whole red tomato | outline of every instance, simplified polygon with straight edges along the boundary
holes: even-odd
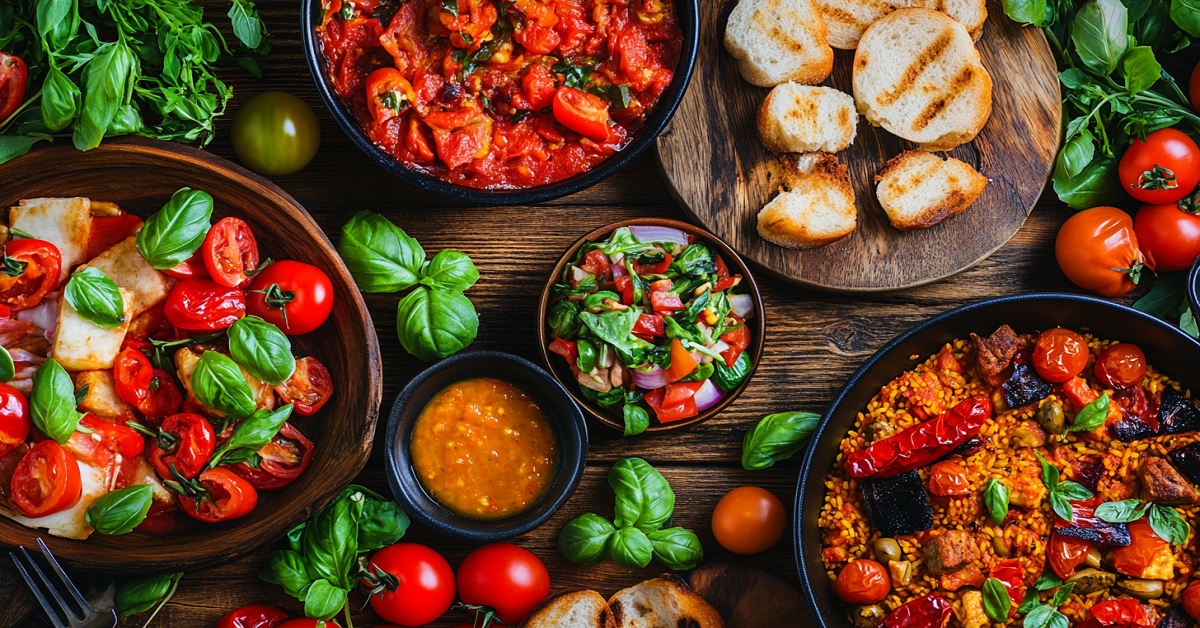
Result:
[[[1146,266],[1153,268],[1152,264],[1145,261],[1140,251],[1132,219],[1123,211],[1114,207],[1101,206],[1079,212],[1066,221],[1057,235],[1055,249],[1058,264],[1068,279],[1080,287],[1111,297],[1125,295],[1136,287],[1135,279]]]
[[[275,607],[264,604],[251,604],[231,611],[218,621],[217,628],[275,628],[287,620],[287,613]]]
[[[838,595],[843,601],[853,604],[873,604],[885,598],[891,589],[890,577],[885,567],[877,561],[866,559],[860,559],[847,564],[838,574],[835,585],[835,589]]]
[[[0,124],[19,109],[25,97],[27,80],[27,66],[21,58],[0,51]]]
[[[510,625],[515,625],[526,618],[548,595],[550,590],[550,579],[546,567],[535,555],[521,547],[506,543],[495,543],[478,548],[466,557],[458,569],[458,587],[463,603],[472,606],[484,606],[495,610],[500,621]]]
[[[332,308],[334,295],[331,281],[321,270],[311,265],[289,260],[271,263],[254,277],[247,300],[250,314],[260,317],[274,324],[289,335],[299,335],[308,333],[320,327],[328,317]]]
[[[1107,348],[1097,357],[1094,368],[1095,375],[1100,382],[1110,388],[1117,389],[1134,386],[1141,382],[1146,372],[1146,359],[1141,349],[1135,345],[1127,343],[1118,343]]]
[[[1182,600],[1185,611],[1195,620],[1200,621],[1200,603],[1200,580],[1192,580],[1184,591]],[[1194,72],[1193,79],[1193,94],[1197,93],[1195,87],[1197,83],[1195,79],[1196,74]]]
[[[28,403],[24,395],[17,388],[5,383],[0,383],[0,457],[6,455],[27,439],[31,425],[31,416]]]
[[[180,329],[197,331],[226,329],[246,314],[246,300],[242,290],[222,286],[209,279],[186,279],[177,283],[168,296],[164,306],[164,316],[170,324]]]
[[[1189,194],[1200,182],[1200,148],[1183,132],[1171,128],[1157,131],[1148,135],[1145,141],[1136,138],[1122,157],[1119,166],[1119,177],[1124,190],[1143,203],[1163,204],[1176,202]]]
[[[449,609],[455,599],[455,585],[454,574],[448,562],[437,552],[423,545],[412,543],[399,543],[381,549],[371,558],[368,568],[371,577],[362,584],[372,592],[369,599],[372,607],[384,620],[404,626],[421,626],[437,619]]]
[[[1149,203],[1140,208],[1134,218],[1134,228],[1142,251],[1148,260],[1152,262],[1156,270],[1162,272],[1183,270],[1189,268],[1194,260],[1200,253],[1200,216],[1184,211],[1175,203],[1154,205]]]
[[[1086,368],[1089,357],[1089,351],[1086,341],[1078,333],[1062,328],[1053,328],[1042,333],[1035,346],[1033,356],[1033,366],[1040,376],[1053,383],[1063,383],[1078,375]]]

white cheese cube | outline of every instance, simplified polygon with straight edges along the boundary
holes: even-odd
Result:
[[[131,236],[102,253],[80,268],[93,267],[99,269],[119,287],[131,291],[134,297],[132,307],[126,311],[126,316],[131,319],[162,301],[167,297],[173,282],[170,277],[153,268],[144,258],[136,248],[136,236]]]
[[[10,208],[9,227],[54,244],[59,250],[62,260],[59,282],[65,280],[73,266],[84,262],[91,231],[91,212],[89,199],[80,197],[68,198],[42,198],[21,200],[18,206]]]
[[[87,387],[87,393],[79,407],[82,412],[89,412],[100,417],[111,418],[133,410],[133,406],[120,398],[115,389],[115,382],[112,370],[95,370],[78,373],[75,383],[76,390]]]
[[[127,290],[119,288],[124,304],[126,314],[124,324],[114,328],[106,328],[95,324],[79,315],[66,299],[62,300],[52,346],[51,356],[58,361],[63,368],[69,371],[112,369],[115,358],[125,337],[131,318],[128,314],[132,305],[133,294]]]

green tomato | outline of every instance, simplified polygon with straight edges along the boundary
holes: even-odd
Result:
[[[249,169],[262,175],[275,176],[292,174],[303,168],[312,160],[320,144],[320,127],[314,112],[306,103],[289,93],[278,91],[268,91],[255,95],[239,109],[232,123],[232,140],[234,149],[242,163]]]

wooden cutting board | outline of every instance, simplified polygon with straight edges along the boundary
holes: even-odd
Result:
[[[689,586],[721,614],[727,628],[779,628],[785,626],[801,626],[807,623],[810,611],[798,590],[786,582],[762,570],[747,566],[727,564],[716,564],[699,567],[689,574]]]
[[[860,119],[854,143],[836,156],[848,167],[858,205],[858,227],[849,237],[810,252],[783,248],[763,240],[756,232],[756,214],[778,189],[777,160],[759,143],[754,122],[755,112],[770,90],[753,86],[740,77],[735,59],[723,47],[724,28],[736,0],[701,0],[701,39],[696,68],[689,89],[672,121],[657,140],[658,159],[669,187],[688,215],[773,276],[809,287],[832,292],[868,292],[904,289],[943,279],[973,266],[1005,244],[1022,225],[1050,175],[1060,139],[1060,93],[1053,56],[1040,29],[1019,26],[1004,15],[998,3],[989,3],[989,16],[977,46],[993,81],[993,115],[975,140],[948,153],[981,171],[990,181],[982,196],[965,212],[931,228],[905,233],[893,228],[875,199],[874,177],[887,159],[916,146]],[[852,51],[836,50],[833,73],[823,84],[852,94]]]

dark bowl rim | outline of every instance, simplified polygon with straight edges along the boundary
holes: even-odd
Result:
[[[803,552],[802,525],[805,499],[810,498],[805,491],[805,480],[813,471],[814,457],[834,415],[844,400],[873,366],[910,338],[946,321],[967,313],[1004,304],[1043,301],[1057,301],[1117,311],[1132,315],[1147,324],[1154,326],[1191,345],[1192,350],[1200,352],[1200,342],[1169,323],[1151,315],[1128,306],[1101,298],[1077,294],[1040,292],[987,299],[951,309],[919,323],[895,337],[869,357],[845,382],[834,397],[811,438],[800,468],[792,513],[792,531],[794,558],[803,588],[803,595],[813,615],[817,628],[843,628],[843,624],[831,625],[814,592],[815,586],[829,586],[826,582],[815,584],[808,576],[806,566],[812,561],[821,560],[819,556],[808,556]],[[828,469],[817,470],[824,476]],[[816,533],[819,529],[815,528],[808,533]]]
[[[430,528],[475,542],[490,542],[504,540],[530,531],[544,523],[568,501],[576,490],[585,470],[588,456],[588,435],[586,421],[573,399],[555,377],[530,361],[510,353],[483,350],[462,352],[428,367],[409,381],[397,396],[390,411],[384,442],[385,471],[392,494],[410,517]],[[401,417],[417,388],[427,380],[447,370],[482,361],[507,362],[515,368],[523,369],[546,384],[547,388],[567,410],[567,416],[554,416],[552,421],[560,443],[560,462],[555,478],[547,490],[531,509],[518,513],[507,519],[491,520],[477,520],[464,517],[439,506],[440,510],[452,523],[430,516],[421,503],[411,498],[398,479],[398,475],[409,475],[423,493],[424,489],[410,466],[403,466],[395,452],[409,442],[410,434],[398,434]],[[578,433],[578,446],[567,447],[565,435],[567,431],[564,425],[569,423],[573,428],[572,433]],[[475,526],[496,524],[505,520],[511,523],[486,529]],[[566,483],[555,489],[558,479],[564,476],[568,478]],[[426,493],[425,497],[436,506],[436,501]]]
[[[612,232],[621,227],[646,225],[676,228],[705,239],[715,244],[725,258],[733,261],[743,276],[743,285],[748,287],[756,309],[754,335],[747,351],[751,353],[753,360],[751,371],[739,387],[708,409],[691,418],[664,424],[652,425],[642,433],[665,432],[701,423],[717,415],[734,402],[744,391],[754,376],[761,361],[765,345],[766,317],[764,304],[759,287],[748,265],[734,249],[710,232],[701,227],[685,222],[662,218],[647,217],[623,220],[594,230],[577,239],[562,255],[548,276],[540,296],[535,320],[538,348],[545,368],[568,392],[575,401],[587,414],[606,426],[624,432],[624,425],[577,394],[577,383],[561,380],[547,349],[548,337],[544,323],[551,296],[551,289],[572,255],[587,241]]]
[[[688,10],[678,12],[683,44],[673,78],[634,141],[593,168],[564,180],[546,185],[523,189],[490,191],[452,184],[408,168],[377,147],[363,132],[353,114],[332,88],[322,69],[326,62],[319,49],[313,14],[320,6],[320,0],[302,0],[300,10],[303,51],[313,81],[324,104],[347,137],[363,152],[384,169],[412,185],[464,203],[476,205],[524,205],[551,200],[575,193],[599,183],[627,165],[655,143],[657,137],[671,120],[686,93],[693,74],[699,49],[700,17],[699,0],[675,0],[677,6],[685,6]]]

